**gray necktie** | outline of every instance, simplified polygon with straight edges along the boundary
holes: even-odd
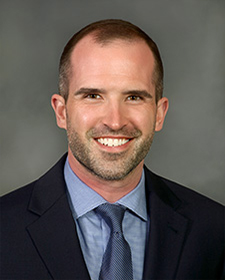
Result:
[[[96,208],[96,212],[101,215],[101,216],[109,226],[111,231],[109,240],[103,257],[101,269],[99,277],[99,280],[132,280],[133,276],[132,263],[130,246],[125,239],[123,235],[122,228],[122,222],[125,212],[125,208],[121,206],[113,204],[105,203],[107,204],[103,204]]]

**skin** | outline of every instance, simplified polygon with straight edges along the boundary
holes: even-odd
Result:
[[[145,157],[150,147],[155,131],[161,131],[168,108],[168,99],[164,97],[159,100],[157,105],[155,99],[155,87],[152,81],[154,66],[154,58],[151,51],[145,42],[141,41],[128,42],[120,39],[111,42],[103,46],[93,41],[92,36],[88,35],[77,44],[71,55],[71,74],[69,86],[69,95],[66,104],[63,97],[57,94],[52,95],[52,106],[55,112],[58,126],[68,131],[68,157],[71,168],[81,180],[107,200],[112,203],[116,201],[134,189],[137,185],[141,177]],[[116,139],[122,139],[129,140],[126,144],[118,146],[106,146],[99,142],[100,138],[112,139],[111,143]]]

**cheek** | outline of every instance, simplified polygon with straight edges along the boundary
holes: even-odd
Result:
[[[135,118],[134,118],[133,122],[136,127],[141,130],[144,135],[146,135],[154,129],[156,117],[153,111],[148,108],[149,109],[143,109],[139,110],[134,114]]]
[[[67,116],[68,114],[68,119],[70,123],[70,126],[77,131],[83,131],[87,130],[94,125],[95,121],[95,115],[92,110],[91,110],[87,108],[83,108],[82,106],[78,106],[78,107],[68,111]]]

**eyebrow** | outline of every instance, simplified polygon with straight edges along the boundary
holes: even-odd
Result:
[[[84,94],[93,94],[102,93],[106,93],[106,91],[102,89],[94,88],[81,88],[73,94],[76,96]]]
[[[122,93],[125,95],[136,95],[142,97],[148,98],[151,99],[153,98],[152,93],[151,95],[148,91],[144,90],[129,90]]]
[[[76,96],[78,96],[84,94],[93,94],[102,93],[106,93],[106,90],[102,89],[94,88],[81,88],[73,94]],[[135,95],[143,97],[150,99],[154,98],[153,97],[148,91],[144,90],[129,90],[122,93],[125,95]]]

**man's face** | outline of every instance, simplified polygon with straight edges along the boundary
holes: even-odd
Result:
[[[162,104],[157,106],[155,99],[155,87],[152,83],[152,77],[154,69],[154,58],[148,46],[143,41],[129,42],[121,40],[116,40],[104,46],[94,42],[89,35],[80,41],[72,52],[71,59],[71,73],[69,87],[69,94],[67,102],[65,106],[65,121],[60,126],[67,130],[69,146],[69,154],[72,154],[76,165],[83,165],[85,172],[94,174],[104,180],[122,180],[132,171],[138,166],[143,165],[143,161],[150,148],[155,130],[160,130],[164,119],[164,113],[161,112],[165,106]],[[156,107],[160,107],[158,111]]]

